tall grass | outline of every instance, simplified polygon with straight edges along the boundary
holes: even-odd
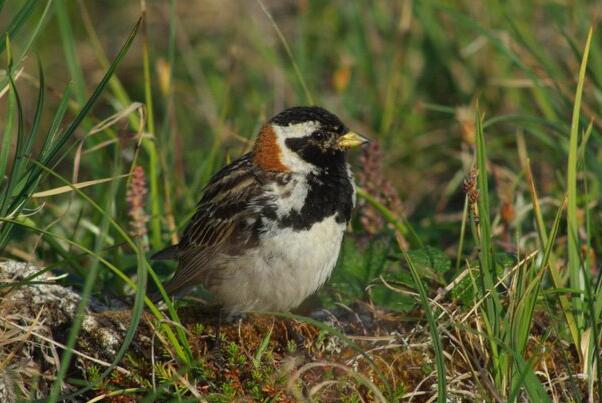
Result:
[[[275,3],[191,2],[146,2],[101,6],[96,2],[0,0],[0,52],[5,70],[0,75],[0,249],[6,257],[30,256],[69,275],[65,283],[80,290],[82,298],[49,400],[59,400],[86,307],[90,298],[133,297],[133,315],[128,334],[112,366],[123,357],[139,323],[144,303],[159,321],[182,372],[194,379],[195,360],[172,303],[166,316],[143,297],[148,278],[159,285],[171,267],[148,265],[144,242],[127,234],[126,178],[137,164],[143,167],[149,181],[149,244],[152,251],[177,241],[177,233],[195,207],[202,187],[216,170],[250,148],[250,141],[264,120],[286,106],[318,102],[338,113],[349,126],[381,142],[384,170],[404,200],[406,212],[392,211],[384,200],[360,190],[360,198],[384,217],[383,235],[402,234],[413,250],[388,250],[383,258],[383,278],[398,280],[417,292],[413,304],[420,307],[429,330],[439,402],[449,397],[456,378],[450,356],[455,331],[477,342],[472,348],[482,354],[482,360],[472,360],[472,375],[487,399],[544,401],[557,399],[557,387],[543,376],[541,365],[548,356],[542,346],[569,345],[566,354],[579,359],[577,374],[569,364],[564,372],[587,385],[583,392],[579,385],[562,395],[575,401],[602,396],[602,369],[598,362],[602,305],[602,283],[597,259],[601,252],[599,201],[602,182],[600,96],[602,85],[602,46],[595,16],[601,6],[581,0],[566,5],[550,1],[531,3],[517,0],[471,4],[460,2],[375,2],[369,7],[359,1]],[[441,276],[446,284],[435,283],[412,259],[411,251],[434,246],[455,258],[453,270]],[[461,182],[474,166],[477,173],[474,200],[462,194]],[[443,306],[452,302],[456,284],[468,285],[466,295],[453,301],[461,312],[455,315]],[[508,220],[501,209],[506,201],[516,214]],[[500,172],[510,172],[511,185],[501,183]],[[360,220],[353,220],[353,233],[364,233]],[[502,264],[499,255],[512,255],[513,265]],[[542,331],[538,322],[542,315],[552,324]],[[142,14],[143,18],[128,35],[127,29]],[[459,110],[469,110],[475,119],[463,118]],[[451,292],[439,298],[437,287]]]

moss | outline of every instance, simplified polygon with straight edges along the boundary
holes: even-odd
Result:
[[[278,317],[250,314],[240,321],[221,324],[221,349],[216,351],[217,318],[212,311],[197,305],[181,304],[178,311],[194,360],[188,368],[177,361],[163,334],[156,332],[160,325],[152,315],[145,313],[128,352],[119,365],[128,372],[114,370],[105,380],[99,377],[105,366],[80,356],[70,374],[71,379],[82,378],[94,388],[87,393],[89,398],[108,393],[114,394],[108,401],[134,401],[155,392],[154,400],[189,399],[201,396],[209,401],[224,402],[240,399],[259,401],[295,401],[299,399],[311,399],[323,401],[370,401],[375,399],[375,389],[386,391],[388,399],[401,400],[418,391],[413,400],[427,400],[437,393],[430,336],[419,312],[402,313],[382,311],[364,304],[357,304],[328,312],[316,311],[312,316],[346,334],[364,353],[360,353],[348,341],[332,334],[323,327]],[[477,332],[465,331],[451,322],[443,340],[449,379],[463,379],[457,389],[471,390],[486,398],[488,394],[474,368],[484,365],[489,358],[478,338]],[[122,342],[131,319],[129,310],[88,312],[76,345],[77,352],[105,361],[111,361]],[[536,326],[528,345],[526,358],[535,358],[537,371],[549,373],[552,379],[567,379],[566,373],[579,373],[576,351],[567,350],[546,329],[549,319],[540,313],[535,313]],[[36,396],[42,398],[56,369],[48,366],[44,353],[50,346],[32,338],[7,365],[15,385],[36,385]],[[0,306],[7,317],[17,314],[22,319],[31,314],[32,304],[8,305],[5,297]],[[35,330],[49,336],[63,333],[70,320],[63,310],[61,320]],[[27,374],[21,362],[36,362],[37,375]],[[572,387],[585,393],[585,382],[574,379]],[[457,311],[457,306],[449,304],[446,308],[449,312]],[[23,286],[21,295],[41,290],[28,290]],[[465,322],[463,326],[477,328],[475,323]],[[127,394],[114,392],[120,390],[135,390]],[[22,307],[16,313],[14,306]]]

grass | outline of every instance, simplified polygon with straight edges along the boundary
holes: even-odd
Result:
[[[368,8],[361,1],[237,2],[111,2],[0,0],[0,257],[33,262],[82,295],[74,320],[61,336],[63,348],[47,393],[51,402],[67,397],[228,401],[245,395],[257,400],[315,398],[446,400],[455,397],[501,401],[596,401],[602,394],[602,367],[598,364],[602,307],[600,212],[602,52],[599,19],[602,9],[596,2],[496,2],[376,1]],[[340,326],[297,315],[262,317],[241,327],[253,341],[251,352],[236,336],[236,325],[226,326],[227,360],[225,378],[208,353],[211,324],[194,318],[185,302],[169,303],[167,312],[160,311],[143,295],[147,285],[167,278],[173,266],[148,262],[151,253],[175,241],[199,198],[201,188],[220,167],[248,150],[261,122],[288,105],[319,103],[337,113],[351,127],[380,144],[351,158],[360,186],[359,201],[335,274],[309,304],[309,312],[323,306],[335,312]],[[84,318],[91,300],[111,305],[122,299],[131,306],[117,353],[101,368],[88,361],[79,373],[73,364],[87,336]],[[17,317],[10,298],[17,289],[39,283],[36,276],[0,285],[0,311],[13,322],[0,323],[0,369],[14,370],[21,347],[34,344],[45,323]],[[290,321],[307,332],[308,362],[297,362],[298,346],[283,330]],[[156,362],[135,357],[141,334],[157,340]],[[372,327],[346,331],[348,310],[372,318]],[[323,345],[327,338],[341,350],[334,354]],[[32,388],[19,390],[24,399],[35,398]],[[115,369],[117,365],[135,373],[130,379]]]

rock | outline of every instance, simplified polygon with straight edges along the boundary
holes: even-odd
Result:
[[[0,284],[9,285],[0,289],[0,362],[5,363],[5,368],[0,368],[0,402],[45,398],[59,365],[62,345],[66,341],[67,333],[81,299],[79,295],[70,288],[60,285],[50,271],[35,275],[43,270],[31,264],[10,261],[0,262]],[[76,346],[76,350],[93,357],[106,360],[115,356],[127,328],[121,321],[108,319],[106,315],[87,309],[84,318]],[[94,300],[91,305],[97,310],[103,310],[103,306]],[[74,361],[79,357],[74,354]]]
[[[37,284],[13,287],[6,295],[2,295],[2,304],[10,306],[21,315],[30,318],[34,318],[42,312],[44,324],[55,328],[71,321],[81,297],[70,289],[56,284],[50,272],[45,272],[35,277],[31,278],[42,269],[26,263],[7,261],[0,264],[0,283],[19,283],[29,278]]]

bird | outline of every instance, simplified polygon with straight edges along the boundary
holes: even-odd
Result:
[[[178,266],[172,279],[163,284],[168,296],[182,297],[201,284],[211,294],[213,303],[231,316],[250,312],[287,312],[297,307],[326,282],[336,265],[345,231],[355,205],[356,193],[352,172],[346,160],[346,151],[369,142],[367,138],[349,130],[336,115],[319,106],[294,106],[276,114],[262,126],[251,150],[217,172],[203,189],[201,198],[178,243],[156,253],[151,258],[177,260]],[[151,299],[157,302],[163,297],[157,292]]]

